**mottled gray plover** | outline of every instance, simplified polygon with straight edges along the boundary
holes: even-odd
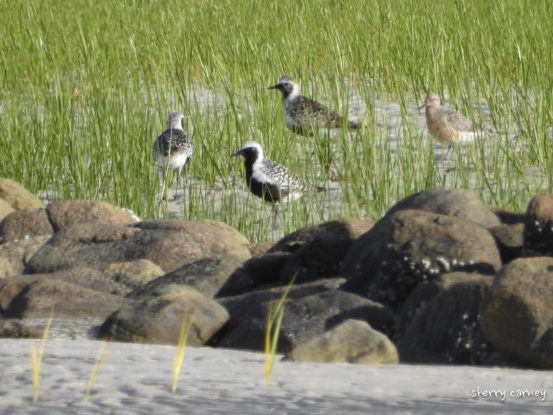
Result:
[[[264,158],[264,153],[260,144],[254,141],[246,141],[240,150],[232,155],[233,157],[241,155],[245,157],[246,179],[248,187],[252,193],[266,201],[274,204],[280,201],[294,200],[300,197],[307,192],[321,192],[323,188],[311,186],[303,182],[285,167],[271,160]]]
[[[176,199],[181,173],[183,168],[193,154],[193,145],[189,140],[182,126],[183,114],[178,112],[174,112],[169,115],[166,130],[159,136],[154,144],[152,151],[152,155],[156,160],[161,171],[164,185],[165,185],[165,177],[166,169],[177,169],[177,189],[174,196]]]
[[[425,102],[421,108],[426,108],[426,121],[427,127],[431,135],[441,142],[450,145],[460,143],[465,143],[473,141],[477,134],[475,133],[473,123],[459,112],[449,108],[440,106],[440,99],[438,95],[432,93],[427,95]]]
[[[313,130],[317,128],[338,128],[342,127],[344,121],[342,117],[322,104],[300,94],[297,81],[292,76],[283,76],[276,85],[268,87],[271,89],[277,89],[282,92],[284,101],[284,113],[287,126],[294,131],[303,135],[313,135]],[[356,122],[350,120],[348,126],[351,129],[357,129],[360,125]]]

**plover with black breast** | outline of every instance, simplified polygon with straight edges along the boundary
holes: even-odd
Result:
[[[241,155],[245,158],[246,180],[248,187],[253,194],[268,202],[275,204],[281,201],[295,200],[308,192],[320,192],[324,188],[311,186],[303,182],[296,176],[289,172],[287,168],[271,160],[265,158],[263,150],[260,144],[254,141],[246,141],[240,150],[232,155],[233,157]]]
[[[440,106],[440,97],[435,94],[431,93],[426,96],[425,102],[420,108],[425,108],[426,122],[427,127],[431,135],[441,142],[449,145],[449,148],[452,144],[473,142],[477,135],[474,129],[473,123],[463,115],[456,111],[450,108]]]
[[[313,135],[314,129],[323,128],[342,128],[344,121],[343,117],[322,104],[300,94],[298,82],[291,76],[283,76],[276,85],[270,86],[269,89],[277,89],[282,92],[284,101],[284,113],[287,126],[294,131],[303,135]],[[351,129],[357,129],[360,125],[354,121],[349,121],[347,126]]]
[[[179,186],[180,178],[183,168],[187,163],[193,153],[193,146],[183,128],[182,122],[184,115],[178,112],[174,112],[169,115],[166,130],[159,136],[154,144],[152,151],[152,155],[156,160],[161,171],[164,185],[165,187],[165,175],[167,169],[177,170],[177,187],[174,197],[176,199]]]

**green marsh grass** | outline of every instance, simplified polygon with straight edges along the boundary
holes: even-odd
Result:
[[[38,400],[39,392],[39,384],[42,361],[43,356],[46,343],[51,325],[53,318],[54,311],[52,309],[43,332],[40,342],[40,345],[37,352],[34,343],[31,343],[32,372],[33,386],[33,402],[36,402]]]
[[[0,3],[0,19],[11,24],[0,27],[0,176],[12,178],[47,200],[74,198],[104,200],[132,210],[143,219],[164,218],[173,214],[159,199],[163,189],[151,151],[155,138],[164,130],[169,112],[180,111],[185,114],[184,124],[196,147],[195,154],[183,171],[186,197],[177,216],[191,221],[206,218],[224,221],[254,240],[274,239],[271,207],[238,190],[245,190],[243,165],[229,156],[249,138],[261,142],[269,158],[285,165],[305,180],[337,190],[307,197],[286,206],[279,235],[305,225],[344,216],[365,216],[376,220],[397,200],[419,190],[437,186],[469,188],[486,202],[522,212],[535,192],[552,191],[553,57],[551,51],[553,3],[545,0],[400,1],[370,0],[287,2],[251,0],[136,2],[87,1],[35,3],[17,0]],[[295,136],[284,124],[281,94],[266,88],[288,73],[300,80],[304,94],[323,102],[350,118],[360,119],[366,126],[358,132],[338,131],[329,140],[322,131],[314,137]],[[428,91],[439,93],[444,103],[468,115],[485,132],[485,141],[457,149],[447,164],[436,158],[440,150],[425,131],[422,114],[415,109]],[[334,172],[338,182],[328,181]]]
[[[186,347],[188,335],[192,324],[192,322],[189,316],[185,314],[183,317],[180,328],[178,341],[177,348],[174,360],[173,371],[173,377],[171,387],[171,393],[176,391],[178,379],[180,375]]]

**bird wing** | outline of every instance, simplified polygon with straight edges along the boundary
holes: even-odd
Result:
[[[302,96],[298,96],[298,118],[301,118],[301,114],[305,114],[308,118],[312,117],[331,126],[337,126],[342,122],[342,117],[324,105],[316,101],[309,98]]]
[[[271,184],[278,185],[282,193],[285,194],[296,191],[305,191],[310,188],[296,176],[291,173],[287,168],[271,160],[264,159],[262,169],[266,177],[266,181]]]
[[[444,120],[456,130],[459,131],[473,131],[474,127],[472,122],[464,116],[458,112],[452,109],[448,108],[441,108],[443,107],[437,109],[438,114],[437,114],[440,119]]]
[[[184,151],[188,153],[189,156],[191,156],[193,151],[193,147],[184,131],[177,129],[167,129],[159,136],[156,142],[157,151],[162,155],[167,156],[171,154],[180,153]]]

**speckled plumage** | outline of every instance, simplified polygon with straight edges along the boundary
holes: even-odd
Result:
[[[320,191],[323,189],[313,187],[303,182],[285,167],[271,160],[265,158],[261,145],[254,141],[247,141],[238,152],[234,153],[233,156],[243,155],[245,159],[246,177],[247,185],[253,194],[268,202],[274,203],[284,200],[292,200],[300,197],[303,193]]]
[[[441,142],[450,144],[474,141],[475,134],[473,123],[460,113],[450,108],[440,106],[440,99],[438,95],[434,94],[428,94],[426,98],[424,106],[426,109],[426,124],[431,135]]]
[[[269,89],[277,89],[282,92],[284,101],[284,113],[287,126],[297,133],[305,135],[313,135],[313,128],[341,128],[344,122],[343,117],[322,104],[304,96],[299,94],[299,87],[297,82],[292,76],[283,76],[276,85],[269,87]],[[348,127],[352,129],[357,129],[359,125],[353,121],[349,121]]]
[[[165,182],[165,169],[177,169],[177,188],[179,187],[179,183],[182,170],[192,155],[194,150],[192,144],[184,131],[182,124],[183,114],[178,112],[174,112],[169,115],[166,130],[159,136],[154,144],[151,155],[155,158],[162,173],[163,179]]]

